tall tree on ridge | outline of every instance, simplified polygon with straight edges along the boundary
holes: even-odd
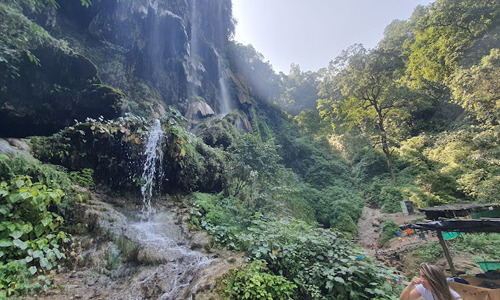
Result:
[[[398,81],[405,69],[405,65],[398,52],[380,49],[367,52],[361,45],[356,45],[347,50],[329,66],[329,74],[320,86],[320,96],[324,98],[318,101],[318,109],[322,117],[331,120],[334,130],[341,132],[349,131],[354,128],[358,128],[371,137],[373,145],[381,148],[386,157],[389,172],[392,180],[396,180],[392,165],[392,145],[397,137],[404,135],[405,121],[410,115],[413,106],[419,106],[422,101],[421,95],[413,91]]]

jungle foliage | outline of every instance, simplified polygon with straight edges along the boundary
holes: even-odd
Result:
[[[388,212],[399,211],[398,201],[411,200],[416,206],[431,206],[464,201],[497,202],[498,194],[492,186],[499,178],[499,166],[496,161],[498,123],[497,119],[498,83],[494,81],[499,45],[497,32],[500,19],[496,1],[457,1],[439,0],[425,7],[418,6],[409,20],[392,22],[386,29],[384,37],[375,49],[365,49],[360,45],[352,46],[331,62],[320,85],[318,105],[319,115],[332,125],[333,130],[328,133],[349,162],[365,199]]]
[[[72,183],[64,169],[21,157],[11,158],[0,154],[0,267],[2,271],[0,277],[0,297],[21,295],[48,287],[51,282],[46,276],[50,270],[57,269],[78,255],[74,250],[73,238],[67,231],[73,217],[74,205],[78,202],[83,200],[83,196],[76,193],[73,189]],[[37,275],[36,280],[32,281],[33,275]]]
[[[196,136],[187,129],[187,123],[179,111],[169,108],[159,120],[162,127],[162,176],[155,182],[160,193],[189,194],[192,200],[183,204],[191,210],[190,226],[208,231],[214,238],[213,245],[246,252],[252,263],[245,269],[232,271],[221,283],[223,295],[228,298],[365,299],[392,299],[397,292],[387,279],[392,273],[365,256],[350,240],[357,232],[356,223],[365,204],[376,206],[387,212],[400,211],[399,201],[409,200],[419,207],[467,201],[488,203],[497,202],[500,195],[496,188],[500,182],[498,102],[500,89],[498,81],[500,9],[496,1],[438,0],[426,7],[418,6],[409,20],[396,20],[387,27],[383,39],[374,50],[356,44],[346,50],[327,67],[316,72],[302,72],[299,65],[292,65],[289,75],[275,73],[270,63],[253,47],[232,42],[227,45],[227,74],[231,79],[230,94],[239,99],[239,111],[251,125],[244,134],[235,112],[207,126],[200,125]],[[57,267],[66,255],[70,238],[61,228],[64,220],[71,220],[72,205],[83,198],[72,191],[70,179],[83,186],[106,185],[117,191],[138,193],[144,164],[143,152],[152,120],[132,114],[110,120],[103,118],[81,120],[52,136],[32,138],[34,153],[40,160],[65,167],[70,175],[63,169],[0,156],[0,195],[1,199],[0,250],[1,289],[10,295],[23,293],[30,288],[29,277]],[[21,14],[21,7],[17,1],[11,6],[0,2],[0,16],[7,33],[0,38],[2,76],[16,77],[18,62],[26,57],[36,65],[38,60],[31,52],[42,44],[56,44],[65,51],[70,51],[61,40],[52,39],[47,32]],[[464,238],[464,251],[476,246],[486,248],[484,255],[496,255],[496,251],[485,246],[484,238],[472,239]],[[395,229],[395,223],[388,220],[382,225],[384,240]],[[433,245],[421,250],[421,256],[430,259],[438,255]],[[56,2],[49,0],[20,1],[35,7]],[[157,94],[141,81],[140,96]],[[224,21],[231,36],[233,24],[226,14]],[[143,109],[147,103],[127,102],[128,106]],[[230,12],[230,2],[224,0],[225,12]],[[498,237],[492,236],[494,246]]]

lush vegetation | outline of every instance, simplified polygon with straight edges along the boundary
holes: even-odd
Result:
[[[257,261],[253,261],[249,266],[244,269],[234,269],[224,276],[219,285],[219,292],[227,299],[293,299],[297,286],[297,285],[283,277],[284,276],[270,274],[267,270],[267,268]]]
[[[0,155],[0,269],[2,270],[0,278],[0,297],[17,295],[47,287],[51,281],[45,277],[51,269],[59,269],[66,259],[74,259],[77,254],[73,250],[73,239],[64,228],[68,228],[64,221],[72,219],[73,208],[76,202],[83,200],[83,196],[74,192],[68,174],[60,168],[19,157],[11,159],[4,155]],[[37,274],[38,281],[33,282],[29,279]],[[86,181],[91,182],[88,177]]]
[[[483,261],[496,260],[500,255],[499,251],[500,235],[497,233],[476,233],[472,234],[465,234],[459,235],[454,239],[447,242],[451,252],[455,255],[467,255],[471,257],[474,262]],[[429,263],[434,263],[445,257],[441,246],[438,241],[423,244],[419,244],[411,259],[416,269],[422,262]]]
[[[227,65],[228,91],[239,103],[238,109],[217,120],[196,120],[196,136],[187,129],[190,125],[177,109],[166,108],[161,114],[163,156],[157,168],[162,170],[155,182],[159,193],[191,195],[183,204],[191,212],[190,227],[208,231],[213,237],[213,246],[246,252],[251,264],[245,268],[232,271],[219,283],[220,293],[228,299],[392,299],[398,293],[387,279],[392,273],[367,257],[351,240],[357,233],[356,223],[366,203],[392,213],[400,210],[399,201],[408,200],[420,207],[468,201],[484,203],[497,202],[500,194],[495,187],[500,183],[499,142],[499,92],[500,42],[497,31],[500,21],[500,8],[495,1],[463,0],[438,0],[426,7],[418,6],[409,20],[396,20],[386,28],[385,36],[374,50],[358,44],[348,48],[327,67],[316,72],[302,72],[299,65],[292,65],[289,74],[276,74],[268,61],[252,47],[231,42],[227,44],[227,57],[221,58]],[[41,275],[38,289],[47,284],[44,273],[60,266],[71,246],[71,237],[63,227],[71,222],[74,204],[84,198],[72,190],[73,183],[90,188],[102,183],[116,191],[138,193],[144,165],[142,153],[151,127],[151,119],[132,115],[110,120],[102,118],[81,120],[52,136],[32,138],[34,153],[40,160],[68,168],[54,167],[19,158],[0,157],[0,292],[9,295],[21,294],[32,288],[31,276]],[[33,52],[43,44],[71,53],[67,43],[53,38],[49,33],[23,15],[21,5],[35,10],[44,5],[58,6],[54,0],[24,0],[8,5],[0,2],[1,32],[9,32],[0,38],[0,58],[1,80],[18,77],[21,60],[39,64]],[[127,81],[116,80],[139,97],[161,99],[168,97],[205,101],[201,95],[186,95],[181,86],[178,95],[157,95],[163,88],[172,94],[177,81],[159,76],[158,81],[169,85],[153,88],[146,79],[135,82],[138,90],[126,85]],[[453,243],[456,251],[472,252],[479,247],[483,258],[498,256],[498,235],[459,236]],[[416,251],[422,260],[432,262],[441,254],[436,244],[430,243]],[[398,228],[393,220],[383,222],[379,244],[383,245]],[[230,2],[224,1],[224,34],[230,35],[233,29]],[[124,104],[148,117],[147,102],[136,102],[129,99]],[[205,78],[198,92],[214,93],[205,97],[214,101],[217,88]],[[122,64],[106,72],[107,77],[127,77]],[[176,72],[185,77],[187,70],[182,65]],[[177,104],[186,111],[189,102]],[[110,87],[111,92],[124,96],[121,92]],[[198,59],[208,61],[210,54]],[[215,30],[209,21],[205,27]]]

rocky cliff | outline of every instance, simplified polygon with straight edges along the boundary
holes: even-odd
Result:
[[[59,7],[48,6],[34,10],[28,5],[34,1],[24,0],[19,6],[1,4],[0,13],[6,27],[14,30],[2,38],[6,49],[14,50],[12,55],[4,55],[0,61],[0,69],[5,75],[1,76],[0,115],[0,136],[49,135],[74,123],[75,119],[82,121],[89,117],[111,119],[127,112],[145,116],[161,116],[167,107],[173,107],[193,119],[224,114],[241,105],[238,100],[238,86],[231,78],[226,55],[228,41],[234,30],[231,0],[202,1],[188,0],[142,0],[132,1],[110,0],[93,0],[90,6],[86,7],[78,0],[58,1]],[[28,40],[20,46],[13,41],[21,36]]]

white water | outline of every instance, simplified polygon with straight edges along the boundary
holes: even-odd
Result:
[[[189,45],[189,59],[188,57],[189,69],[188,91],[189,95],[188,96],[194,99],[196,95],[196,91],[197,87],[201,86],[201,83],[198,72],[202,65],[199,59],[199,28],[200,24],[199,18],[197,15],[197,6],[196,1],[192,1],[190,9],[190,19],[191,25]]]
[[[171,213],[154,211],[152,205],[155,195],[154,191],[155,187],[159,190],[163,175],[162,168],[162,161],[163,130],[159,120],[155,120],[149,133],[144,155],[146,156],[142,178],[144,184],[141,188],[143,198],[142,221],[130,224],[126,235],[141,246],[142,259],[149,263],[159,263],[158,267],[153,271],[145,272],[141,280],[131,285],[133,289],[151,285],[156,285],[164,292],[159,299],[185,299],[192,298],[196,291],[197,285],[192,282],[201,270],[213,261],[203,254],[189,249],[189,242],[186,237],[181,226],[176,224]]]
[[[134,282],[131,286],[132,290],[146,286],[156,286],[163,291],[159,299],[171,300],[176,299],[191,299],[196,292],[197,285],[194,283],[194,279],[201,274],[202,269],[211,264],[214,260],[199,252],[188,249],[188,240],[182,232],[181,227],[175,224],[171,214],[163,212],[152,215],[148,221],[134,223],[130,225],[127,236],[141,245],[140,256],[144,260],[149,262],[158,264],[154,270],[145,271],[139,276],[142,280]]]
[[[231,111],[230,102],[230,98],[228,86],[227,73],[225,66],[221,59],[219,57],[218,62],[218,67],[220,76],[219,80],[220,92],[221,92],[220,99],[220,110],[219,115],[223,116],[227,114]]]
[[[159,184],[160,185],[163,178],[162,169],[162,161],[163,153],[161,148],[163,143],[163,130],[160,122],[157,118],[153,123],[148,138],[144,154],[146,157],[142,177],[144,181],[141,191],[143,197],[142,218],[148,220],[150,216],[154,211],[151,205],[151,201],[153,197],[155,184],[158,185],[158,190],[160,190]]]

